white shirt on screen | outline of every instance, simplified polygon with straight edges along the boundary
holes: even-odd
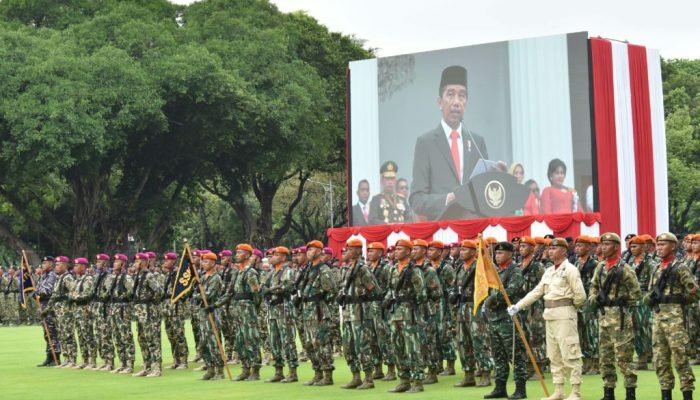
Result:
[[[464,151],[462,133],[462,125],[461,122],[459,126],[456,130],[458,134],[457,144],[459,153],[460,162],[460,166],[463,170],[464,160]],[[451,136],[451,132],[454,130],[443,120],[441,120],[441,124],[446,136],[448,147],[451,147],[451,143],[452,141]],[[462,183],[464,179],[464,176],[462,176]],[[463,171],[457,171],[460,173]]]

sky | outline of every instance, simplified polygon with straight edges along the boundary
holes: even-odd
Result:
[[[466,0],[271,0],[283,12],[302,10],[333,31],[355,36],[361,39],[381,57],[505,40],[582,31],[588,31],[589,35],[621,40],[658,49],[664,58],[700,58],[700,1],[696,0],[588,0],[584,1],[550,0],[483,0],[478,2]],[[170,0],[179,4],[188,4],[197,0]]]

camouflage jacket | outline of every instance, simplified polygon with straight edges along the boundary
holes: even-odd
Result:
[[[216,302],[212,302],[217,308],[232,301],[248,301],[252,302],[256,300],[256,296],[259,294],[260,288],[260,283],[258,271],[250,265],[246,265],[235,273],[224,293]]]
[[[369,319],[373,319],[375,315],[375,310],[372,303],[379,295],[380,290],[377,281],[369,267],[361,259],[350,265],[343,272],[343,281],[338,290],[341,304],[343,305],[343,315],[345,320],[350,321],[359,321]]]
[[[202,288],[206,299],[208,304],[214,304],[218,301],[222,294],[223,289],[221,276],[213,271],[210,275],[204,275],[200,276]],[[194,295],[199,298],[198,304],[203,307],[205,303],[201,297],[201,291],[198,290]]]
[[[520,268],[512,262],[498,271],[501,280],[508,296],[512,304],[515,304],[524,296],[525,292],[523,289],[525,285],[525,279]],[[498,289],[490,289],[490,294],[483,305],[487,310],[488,322],[499,322],[510,318],[506,310],[507,304],[502,292]]]
[[[665,282],[663,290],[663,299],[659,299],[660,304],[655,309],[654,319],[664,320],[676,318],[682,320],[684,314],[683,305],[696,302],[700,299],[700,295],[696,281],[686,264],[681,261],[676,259],[664,269],[662,269],[660,263],[654,263],[647,289],[652,292],[663,277]],[[663,276],[664,273],[671,274],[668,276]]]
[[[591,284],[595,270],[596,266],[596,262],[594,258],[589,256],[586,260],[582,262],[581,257],[576,259],[575,265],[579,271],[583,285],[587,295],[589,294]]]
[[[288,265],[284,264],[278,269],[272,269],[268,275],[263,287],[263,293],[264,299],[268,306],[268,318],[273,320],[289,318],[293,317],[290,299],[294,292],[294,276],[293,271]]]
[[[299,287],[302,303],[302,316],[303,320],[319,320],[330,319],[333,314],[330,307],[335,307],[335,298],[336,287],[331,268],[326,264],[322,262],[316,265],[309,265],[305,271]]]
[[[431,262],[427,258],[420,268],[423,275],[424,283],[426,288],[427,302],[422,305],[422,310],[425,317],[436,315],[440,311],[441,301],[443,297],[443,290],[436,268],[433,267]]]
[[[109,299],[111,303],[125,303],[130,301],[134,282],[132,276],[126,273],[121,273],[117,274],[113,272],[106,279],[105,286],[109,287]]]
[[[134,304],[152,304],[161,301],[163,294],[163,288],[158,277],[153,273],[147,270],[143,270],[134,275],[131,299]]]
[[[94,276],[86,273],[81,276],[78,276],[76,279],[72,289],[69,294],[69,298],[77,305],[85,305],[89,303],[93,296],[94,284]]]
[[[641,291],[646,292],[649,286],[651,276],[652,268],[652,258],[646,253],[637,264],[635,258],[632,256],[630,265],[635,272],[638,281],[640,286]]]
[[[49,308],[57,303],[70,301],[69,295],[73,288],[75,282],[75,278],[67,272],[66,272],[61,275],[58,275],[56,280],[54,284],[53,293],[48,306]]]
[[[422,315],[419,306],[423,304],[427,301],[427,295],[424,280],[421,270],[411,261],[400,271],[398,265],[391,269],[391,273],[389,281],[389,289],[386,296],[386,300],[395,302],[390,317],[390,321],[411,321],[415,323],[422,320]]]
[[[607,304],[602,304],[598,301],[598,307],[617,307],[621,308],[636,305],[640,298],[641,292],[635,272],[629,265],[624,263],[621,258],[612,267],[608,269],[605,261],[599,262],[595,270],[588,297],[589,302],[593,299],[598,297],[599,292],[607,296]],[[607,318],[612,319],[617,317],[614,315]]]

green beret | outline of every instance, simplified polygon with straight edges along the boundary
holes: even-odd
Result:
[[[600,238],[600,242],[608,241],[617,242],[615,243],[621,244],[621,240],[619,235],[615,233],[609,232],[608,233],[604,233]]]
[[[512,243],[505,241],[496,244],[494,248],[494,252],[499,250],[503,251],[512,252],[514,251],[514,247]]]
[[[656,239],[657,242],[662,241],[666,241],[671,242],[678,243],[678,240],[676,236],[672,233],[668,232],[664,232],[664,233],[659,234]]]
[[[562,238],[555,238],[551,240],[550,246],[556,246],[563,247],[568,249],[568,243],[566,239]]]

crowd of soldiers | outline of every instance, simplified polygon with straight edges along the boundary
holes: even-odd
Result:
[[[538,378],[522,343],[514,333],[514,318],[523,326],[539,371],[551,371],[556,389],[548,400],[564,400],[564,374],[569,372],[572,389],[566,400],[580,399],[581,375],[602,375],[605,400],[613,400],[618,368],[623,377],[627,400],[636,399],[637,370],[647,370],[652,358],[664,399],[669,399],[675,383],[670,360],[674,357],[684,399],[691,399],[695,380],[689,364],[700,363],[700,339],[694,333],[700,323],[699,280],[700,235],[687,235],[680,244],[674,235],[628,235],[623,242],[617,234],[607,233],[600,237],[582,236],[577,238],[523,237],[504,243],[486,237],[484,255],[494,262],[504,290],[492,289],[481,305],[474,310],[475,275],[478,243],[474,239],[448,244],[438,241],[400,239],[393,246],[350,239],[337,257],[318,240],[297,248],[275,247],[264,253],[247,244],[239,244],[234,251],[193,250],[192,265],[199,275],[198,286],[172,303],[178,260],[176,253],[166,253],[159,264],[155,252],[136,253],[130,266],[126,254],[97,254],[93,267],[86,258],[45,257],[37,274],[35,297],[39,300],[51,340],[46,336],[46,360],[39,366],[88,369],[150,377],[162,376],[161,320],[172,349],[173,369],[187,369],[189,353],[184,326],[189,318],[195,338],[196,362],[203,362],[204,380],[223,379],[225,364],[241,364],[241,372],[234,380],[259,381],[264,352],[275,373],[266,382],[296,382],[299,362],[310,361],[314,374],[304,386],[333,386],[334,358],[342,352],[353,377],[342,389],[374,389],[374,380],[400,381],[390,392],[420,392],[443,376],[455,374],[457,358],[464,376],[454,387],[494,387],[484,398],[526,398],[526,380]],[[135,320],[143,362],[141,371],[134,373],[135,349],[131,327]],[[516,390],[509,396],[505,390],[512,365]]]

